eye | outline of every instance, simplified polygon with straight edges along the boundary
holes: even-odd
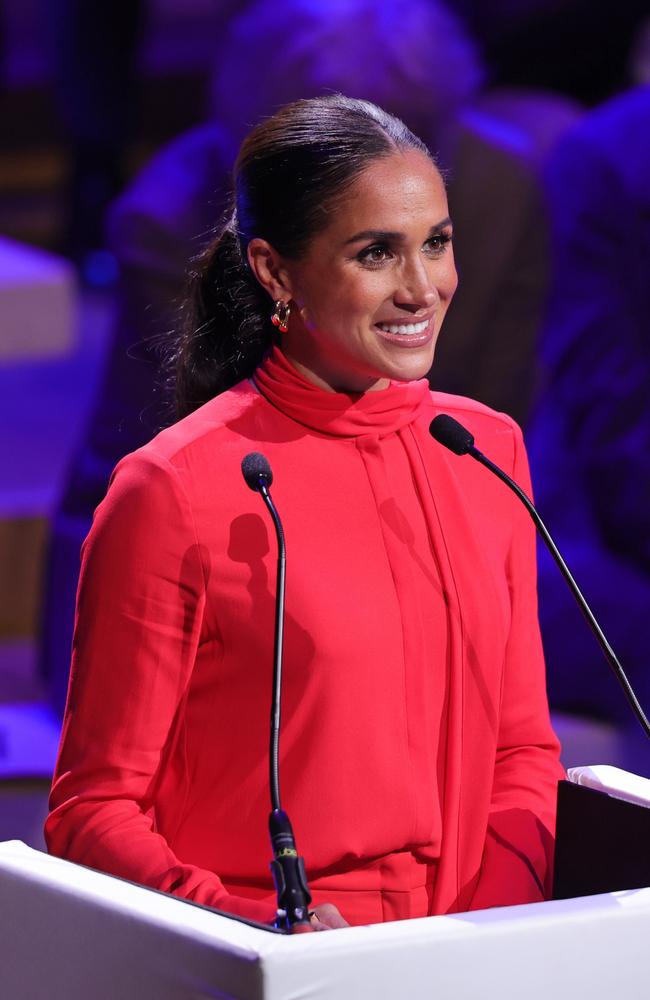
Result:
[[[374,244],[361,250],[357,256],[358,261],[367,266],[379,266],[392,257],[390,249],[384,244]]]
[[[452,232],[441,232],[433,235],[424,243],[424,248],[427,253],[432,256],[438,256],[442,255],[452,240]]]

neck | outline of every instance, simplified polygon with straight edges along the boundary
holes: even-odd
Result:
[[[281,345],[285,357],[296,370],[307,380],[322,390],[334,393],[357,394],[373,391],[378,391],[386,389],[390,383],[387,378],[369,376],[365,377],[361,374],[357,377],[348,374],[343,378],[332,372],[324,371],[320,364],[318,373],[306,362],[298,360],[291,351],[286,349],[286,345]]]

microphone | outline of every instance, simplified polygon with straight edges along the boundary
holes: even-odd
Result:
[[[647,736],[650,737],[650,725],[618,658],[606,637],[556,545],[531,500],[512,478],[487,458],[474,444],[474,437],[466,428],[448,414],[440,414],[431,421],[429,429],[432,436],[441,444],[457,455],[468,454],[494,474],[514,492],[527,509],[543,540],[560,570],[571,592],[593,632],[633,711]]]
[[[263,454],[257,452],[253,452],[246,455],[242,461],[241,465],[243,477],[251,490],[259,492],[263,486],[268,490],[272,484],[273,480],[273,474],[269,463],[267,459]]]
[[[271,808],[269,828],[273,857],[270,866],[275,885],[278,902],[276,927],[295,932],[310,930],[308,906],[311,901],[303,859],[297,852],[293,830],[288,816],[281,806],[279,775],[279,756],[285,592],[286,572],[286,550],[282,522],[268,490],[274,479],[267,457],[260,453],[254,452],[246,455],[241,464],[243,477],[250,489],[260,494],[273,520],[278,546],[276,589],[274,655],[269,757]]]
[[[459,456],[469,453],[474,444],[474,438],[471,433],[450,415],[442,413],[431,421],[429,429],[432,436],[440,443]]]

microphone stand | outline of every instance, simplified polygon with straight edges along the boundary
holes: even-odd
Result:
[[[288,815],[281,807],[279,775],[279,752],[280,732],[286,565],[286,549],[282,523],[268,489],[272,481],[271,469],[265,457],[254,453],[245,457],[242,466],[244,477],[250,488],[260,493],[273,521],[277,539],[278,551],[276,586],[274,657],[269,756],[271,811],[269,815],[269,831],[273,855],[270,865],[276,889],[278,904],[276,927],[295,933],[302,933],[312,930],[309,920],[309,905],[311,901],[303,858],[297,852],[293,830]],[[258,462],[252,471],[245,464],[251,458]]]
[[[499,478],[502,482],[512,490],[528,511],[549,551],[557,565],[581,611],[592,630],[610,667],[618,680],[631,707],[646,735],[650,738],[650,724],[643,710],[616,654],[611,646],[537,510],[530,499],[516,482],[475,447],[473,435],[447,414],[441,414],[431,422],[430,432],[437,441],[459,455],[468,454]]]

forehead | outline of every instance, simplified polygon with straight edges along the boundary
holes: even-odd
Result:
[[[402,231],[408,227],[421,225],[428,229],[448,215],[446,194],[440,173],[429,158],[418,150],[407,149],[373,161],[355,180],[335,207],[327,227],[331,234],[374,229],[390,231]]]

